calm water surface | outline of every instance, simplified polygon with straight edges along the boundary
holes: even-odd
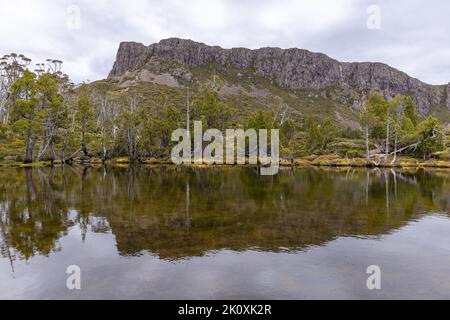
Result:
[[[76,299],[121,298],[154,299],[353,299],[450,298],[450,171],[419,171],[310,169],[283,170],[276,177],[261,177],[251,168],[217,168],[201,169],[165,167],[154,168],[138,167],[117,168],[67,167],[60,169],[0,169],[0,298]],[[382,291],[369,291],[366,286],[366,268],[371,265],[379,265],[382,271]],[[77,264],[82,270],[81,290],[70,291],[66,287],[66,267]]]

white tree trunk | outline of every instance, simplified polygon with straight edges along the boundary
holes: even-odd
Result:
[[[388,108],[387,116],[386,133],[386,138],[385,155],[385,162],[387,162],[389,153],[390,128],[390,109]]]

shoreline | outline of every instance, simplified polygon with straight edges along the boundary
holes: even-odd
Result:
[[[324,156],[313,156],[302,158],[298,158],[290,160],[284,159],[280,159],[280,168],[299,167],[338,167],[343,168],[347,167],[352,168],[414,168],[419,169],[421,168],[450,169],[450,161],[440,160],[435,159],[423,160],[415,158],[399,157],[393,165],[390,158],[387,163],[378,163],[373,160],[368,161],[362,158],[343,158],[332,155],[326,155]],[[223,164],[184,164],[178,165],[174,164],[170,161],[161,159],[147,159],[139,161],[131,161],[127,158],[116,158],[104,161],[96,158],[93,158],[88,161],[84,160],[76,160],[71,164],[80,165],[90,165],[97,166],[110,165],[119,167],[121,166],[125,167],[131,165],[158,166],[187,167],[201,168],[216,167],[242,167],[255,166],[248,164],[235,164],[231,165]],[[24,164],[20,162],[0,161],[0,168],[31,168],[54,167],[62,166],[62,161],[42,161]]]

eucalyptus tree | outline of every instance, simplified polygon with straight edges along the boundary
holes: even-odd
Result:
[[[10,95],[10,91],[11,87],[15,81],[21,77],[24,71],[28,67],[32,60],[28,58],[21,54],[11,53],[0,58],[0,123],[4,124],[8,124],[10,116],[11,107],[8,103]]]
[[[25,69],[22,76],[15,81],[11,87],[11,93],[13,117],[14,122],[13,126],[16,132],[25,140],[26,146],[24,161],[25,163],[29,163],[33,161],[33,153],[38,137],[38,135],[41,130],[41,125],[42,115],[39,109],[39,100],[38,87],[35,74]]]
[[[104,81],[96,83],[91,95],[95,109],[96,124],[99,131],[99,137],[101,148],[102,159],[106,160],[110,155],[116,138],[117,126],[118,107],[116,102],[115,95],[112,91],[113,87],[111,83]]]
[[[323,139],[323,133],[322,131],[319,123],[312,113],[308,113],[308,114],[305,119],[303,125],[303,131],[307,134],[306,145],[306,150],[310,153],[314,152],[318,147],[322,145]]]
[[[333,142],[336,137],[337,133],[337,130],[335,125],[330,117],[326,117],[328,118],[325,118],[320,127],[321,129],[323,138],[322,139],[322,150],[326,150],[327,149],[329,144]]]
[[[378,150],[384,154],[384,158],[386,159],[389,148],[390,122],[391,121],[390,108],[388,101],[382,96],[378,93],[374,93],[369,96],[365,110],[363,116],[363,121],[367,121],[369,125],[368,125],[370,137],[373,141],[373,143]]]
[[[41,143],[36,160],[40,161],[48,148],[50,157],[52,161],[56,159],[55,140],[58,135],[58,131],[67,115],[63,100],[63,96],[60,92],[60,83],[62,80],[54,74],[48,73],[44,73],[37,81],[37,85],[39,97],[39,106],[41,114],[43,130],[42,131]]]
[[[417,147],[415,151],[419,155],[423,157],[423,159],[428,159],[435,152],[442,151],[445,147],[443,130],[442,129],[442,125],[438,119],[432,116],[429,116],[420,122],[417,129],[418,137]]]
[[[199,96],[193,101],[192,106],[192,113],[194,118],[201,120],[206,128],[216,128],[222,130],[226,128],[230,121],[235,110],[229,107],[227,104],[220,100],[219,96],[218,91],[212,89],[206,86],[204,86]]]
[[[122,142],[127,155],[133,161],[138,160],[140,156],[140,152],[139,147],[141,143],[143,123],[145,118],[142,112],[143,110],[139,109],[136,97],[132,95],[125,103],[122,111],[118,119],[120,138]]]
[[[40,138],[40,145],[36,160],[38,161],[42,159],[48,149],[51,161],[56,160],[56,156],[55,145],[60,136],[64,132],[59,132],[65,127],[68,115],[66,106],[64,102],[64,97],[72,88],[74,84],[71,84],[68,76],[62,72],[62,61],[55,59],[47,59],[45,63],[40,63],[36,64],[35,74],[37,75],[36,83],[38,88],[39,102],[39,107],[42,118],[42,135]]]
[[[397,157],[397,153],[399,141],[399,132],[401,129],[401,124],[403,120],[404,104],[405,97],[403,96],[397,96],[391,101],[390,102],[390,107],[393,111],[393,128],[392,128],[394,136],[394,157],[391,163],[392,164],[396,163]],[[388,149],[387,152],[389,152]]]
[[[85,156],[89,156],[88,144],[90,140],[91,134],[95,129],[95,124],[93,120],[93,112],[91,108],[91,104],[89,96],[87,92],[83,90],[84,91],[81,95],[78,100],[77,107],[76,120],[78,124],[78,128],[80,132],[80,138],[81,146],[80,151],[82,151]]]

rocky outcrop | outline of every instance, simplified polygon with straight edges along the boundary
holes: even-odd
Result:
[[[147,58],[147,47],[140,43],[132,42],[122,42],[119,47],[115,62],[113,68],[110,72],[109,77],[123,75],[129,70],[137,68],[143,64]]]
[[[210,46],[190,40],[170,38],[148,46],[133,42],[124,42],[120,44],[115,63],[110,73],[109,78],[120,76],[129,70],[137,70],[153,59],[174,62],[181,65],[192,66],[215,63],[234,68],[251,68],[257,75],[270,79],[278,85],[285,88],[294,89],[308,88],[319,89],[330,87],[343,87],[361,91],[368,91],[375,90],[383,92],[387,97],[392,97],[398,94],[413,94],[419,112],[426,113],[432,104],[443,103],[450,107],[450,86],[434,86],[427,84],[385,64],[379,63],[342,63],[323,54],[300,49],[263,48],[255,50],[240,48],[224,49],[217,46]],[[185,78],[190,79],[189,74],[183,71],[177,71],[184,74]]]
[[[446,87],[446,93],[445,91],[446,99],[446,104],[449,108],[450,110],[450,82]]]

